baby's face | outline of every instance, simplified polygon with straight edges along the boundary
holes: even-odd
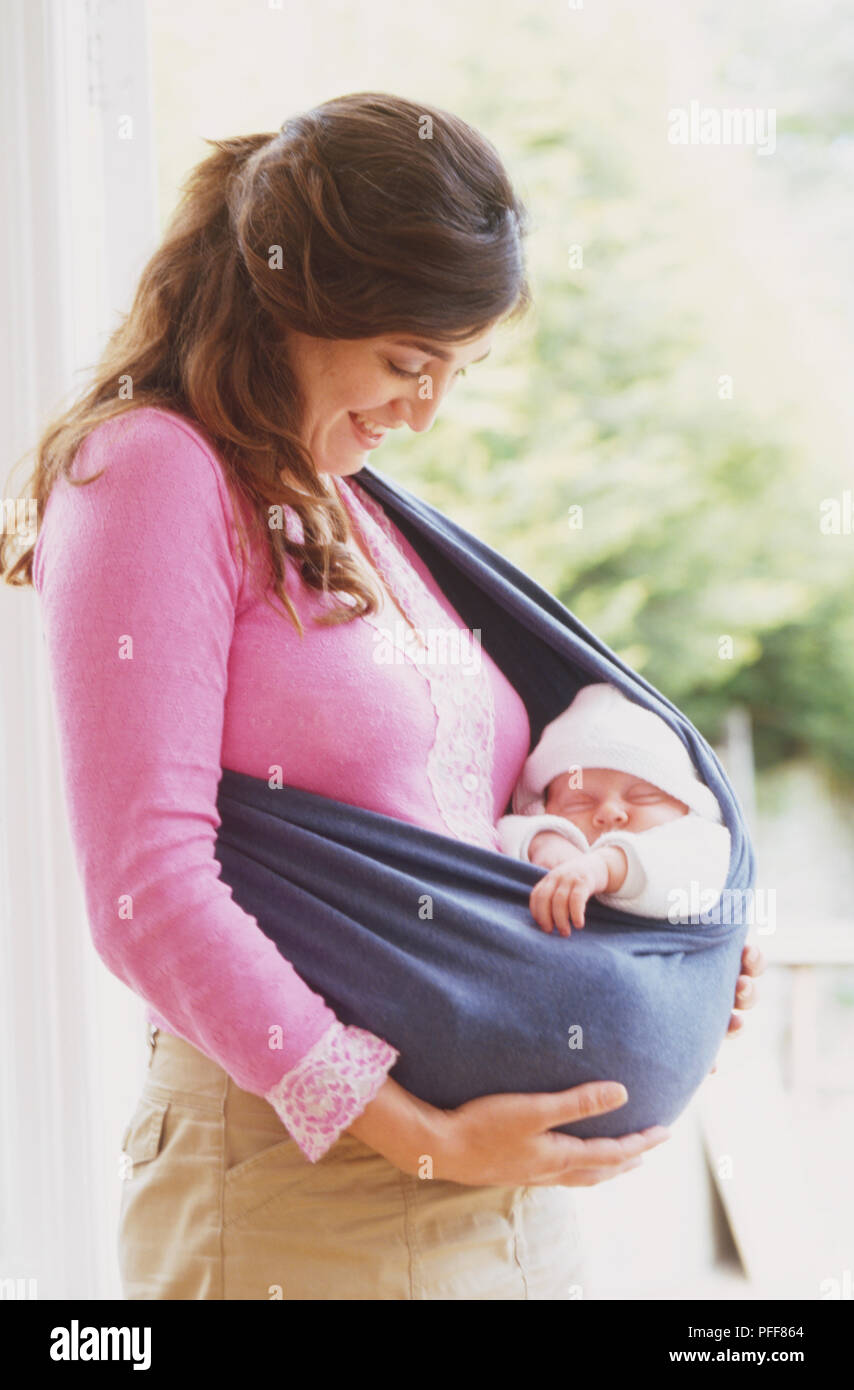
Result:
[[[568,818],[579,828],[591,845],[600,835],[612,830],[639,832],[675,819],[688,813],[690,807],[650,783],[630,774],[608,769],[586,768],[561,774],[552,780],[546,791],[545,806],[548,813]]]

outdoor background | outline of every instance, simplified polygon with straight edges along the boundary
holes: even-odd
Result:
[[[854,1203],[850,1175],[854,1120],[854,613],[853,376],[854,11],[841,0],[668,0],[646,7],[624,0],[341,0],[38,0],[8,0],[19,28],[0,60],[0,104],[11,128],[27,100],[54,110],[29,112],[33,145],[0,157],[19,161],[12,218],[0,229],[6,266],[14,267],[9,362],[0,379],[15,459],[71,383],[66,361],[83,370],[127,303],[207,139],[278,129],[286,117],[339,94],[377,89],[448,109],[477,127],[497,148],[531,217],[527,256],[535,303],[525,322],[497,332],[491,356],[457,385],[428,434],[391,433],[370,462],[476,533],[544,585],[694,722],[718,751],[742,800],[757,851],[759,887],[774,898],[773,930],[750,932],[769,962],[755,1008],[665,1145],[630,1174],[577,1195],[591,1262],[582,1298],[854,1298]],[[119,1197],[118,1148],[145,1070],[141,1003],[96,960],[89,941],[43,731],[48,718],[34,598],[0,593],[0,634],[14,678],[0,694],[0,764],[6,756],[9,792],[0,797],[0,904],[8,915],[0,993],[0,1087],[18,1119],[17,1145],[0,1143],[0,1177],[17,1199],[2,1212],[0,1273],[38,1274],[40,1297],[119,1297],[111,1245]],[[668,111],[691,105],[776,111],[774,149],[669,144]],[[50,314],[60,299],[70,307],[62,357]],[[52,1003],[33,1013],[46,962]],[[56,225],[65,239],[53,260],[41,246]],[[117,141],[118,121],[133,114],[134,140]],[[821,523],[833,503],[843,519],[835,534]],[[32,16],[48,15],[52,57]]]
[[[752,822],[762,887],[775,892],[776,930],[754,937],[775,965],[762,981],[761,1004],[704,1092],[737,1070],[731,1097],[702,1096],[695,1122],[715,1182],[709,1194],[684,1130],[657,1162],[660,1201],[647,1208],[650,1173],[585,1196],[604,1294],[682,1296],[686,1276],[697,1290],[729,1286],[706,1275],[730,1268],[734,1297],[745,1265],[761,1289],[824,1297],[854,1264],[854,1222],[849,1182],[854,1028],[854,731],[854,534],[823,534],[821,502],[851,491],[854,174],[854,12],[843,4],[675,0],[668,4],[440,0],[425,7],[364,0],[276,5],[155,0],[151,7],[159,214],[165,224],[187,169],[206,152],[202,137],[275,130],[288,115],[343,91],[386,90],[454,110],[494,141],[532,218],[527,252],[536,305],[526,323],[498,334],[491,358],[460,382],[427,435],[392,434],[371,461],[487,540],[560,598],[617,653],[684,710],[724,757]],[[667,112],[694,99],[705,105],[776,110],[774,150],[669,144]],[[744,1264],[727,1267],[728,1237],[735,1236]]]

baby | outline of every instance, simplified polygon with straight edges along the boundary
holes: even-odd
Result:
[[[513,814],[498,819],[497,826],[502,850],[550,870],[531,890],[531,911],[541,929],[571,935],[571,925],[583,928],[585,904],[594,893],[605,903],[642,916],[678,922],[676,893],[690,894],[692,883],[718,897],[727,880],[730,857],[730,837],[714,794],[701,780],[684,745],[662,718],[625,697],[614,685],[599,682],[582,688],[567,709],[547,726],[526,762],[512,797]]]

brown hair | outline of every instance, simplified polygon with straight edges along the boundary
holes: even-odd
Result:
[[[274,588],[299,632],[304,631],[284,585],[286,555],[292,555],[305,582],[315,589],[350,594],[356,605],[339,605],[317,621],[342,622],[379,609],[377,589],[346,543],[352,532],[345,507],[327,491],[298,432],[303,403],[285,351],[270,352],[271,344],[283,344],[289,328],[324,339],[357,339],[398,331],[462,342],[526,310],[531,300],[520,248],[528,218],[491,143],[459,118],[443,110],[380,92],[343,95],[286,121],[279,132],[208,141],[215,150],[194,168],[161,243],[143,270],[130,311],[108,341],[87,392],[45,429],[35,451],[36,466],[27,486],[40,523],[49,492],[59,474],[81,487],[101,474],[79,480],[70,476],[76,451],[96,425],[129,409],[157,405],[195,421],[218,453],[230,487],[249,504],[253,527],[266,538]],[[31,584],[34,540],[11,566],[5,549],[12,536],[0,533],[0,572],[9,584]],[[300,543],[267,523],[270,507],[291,506],[303,525]],[[120,378],[132,381],[132,400],[119,398]]]

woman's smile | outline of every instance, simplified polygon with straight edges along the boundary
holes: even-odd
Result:
[[[379,425],[362,414],[350,411],[349,416],[354,428],[354,432],[358,441],[366,448],[371,449],[375,448],[382,442],[389,427]]]
[[[363,466],[365,454],[379,447],[389,431],[405,425],[418,434],[429,429],[448,392],[469,366],[489,355],[495,322],[472,338],[453,344],[408,339],[392,334],[363,339],[324,340],[291,331],[287,347],[290,364],[298,383],[303,403],[301,433],[319,473],[350,475]],[[356,407],[352,401],[366,402]]]

